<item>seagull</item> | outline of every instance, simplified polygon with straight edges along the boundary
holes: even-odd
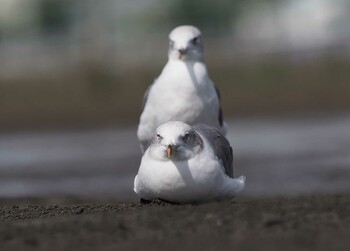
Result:
[[[157,127],[164,122],[176,120],[182,121],[191,125],[198,123],[205,123],[217,127],[225,136],[227,129],[226,123],[223,120],[222,110],[220,104],[220,95],[218,90],[210,79],[207,72],[206,66],[203,60],[203,49],[202,38],[200,30],[193,26],[185,25],[175,28],[169,35],[169,42],[168,61],[160,75],[147,90],[144,96],[143,109],[139,122],[137,133],[142,153],[143,153],[149,145]]]
[[[158,199],[176,203],[198,203],[219,200],[229,199],[235,197],[244,187],[246,178],[243,175],[238,178],[234,178],[233,173],[233,158],[232,149],[229,142],[217,128],[204,124],[198,124],[191,126],[185,123],[178,121],[170,121],[163,124],[157,128],[151,144],[142,157],[140,166],[137,174],[134,180],[134,190],[141,200],[149,200]]]

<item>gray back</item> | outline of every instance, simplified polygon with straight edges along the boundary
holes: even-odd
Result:
[[[233,178],[233,156],[232,147],[231,147],[229,142],[221,133],[217,128],[204,124],[197,124],[193,126],[193,129],[205,137],[210,144],[213,149],[214,153],[223,163],[225,172],[229,177]]]

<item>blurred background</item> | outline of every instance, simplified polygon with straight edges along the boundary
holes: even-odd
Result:
[[[162,1],[158,0],[106,0],[102,1],[82,0],[0,0],[0,197],[53,196],[88,196],[110,197],[120,200],[135,200],[131,185],[141,157],[136,137],[136,131],[144,91],[160,73],[167,60],[168,33],[178,25],[191,24],[200,28],[204,36],[205,58],[210,76],[221,91],[223,110],[230,129],[228,137],[235,150],[235,168],[237,174],[245,174],[248,178],[245,196],[278,195],[294,195],[309,193],[350,191],[350,2],[345,0],[248,0],[191,1],[181,0]]]

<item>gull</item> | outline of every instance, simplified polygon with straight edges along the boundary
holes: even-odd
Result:
[[[176,203],[196,203],[234,198],[244,187],[246,178],[243,175],[238,178],[234,178],[232,165],[233,159],[232,149],[228,141],[217,128],[204,124],[198,124],[191,126],[185,123],[178,121],[169,121],[158,127],[154,136],[151,144],[142,157],[140,166],[137,174],[134,180],[134,190],[139,197],[144,200],[148,200],[159,199]]]
[[[202,36],[200,30],[193,26],[186,25],[175,28],[169,35],[169,42],[168,61],[160,75],[147,90],[144,96],[143,109],[139,122],[137,133],[142,153],[144,152],[149,145],[152,138],[157,127],[164,122],[176,120],[182,121],[191,125],[198,123],[204,123],[218,128],[225,135],[228,128],[223,120],[222,110],[220,103],[220,95],[218,90],[210,79],[207,72],[206,66],[203,60],[203,51]]]

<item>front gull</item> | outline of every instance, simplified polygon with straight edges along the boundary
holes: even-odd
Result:
[[[161,124],[168,121],[177,120],[185,122],[191,125],[198,123],[205,123],[216,127],[224,134],[226,134],[226,125],[223,120],[222,110],[220,104],[220,97],[218,91],[210,79],[207,72],[206,66],[203,60],[203,47],[201,33],[196,27],[186,25],[175,28],[169,35],[169,44],[168,61],[161,74],[148,89],[145,94],[144,99],[143,111],[140,118],[137,134],[140,144],[142,153],[147,149],[157,127]]]
[[[233,161],[232,148],[227,140],[220,132],[217,128],[203,124],[198,124],[191,126],[179,121],[171,121],[163,124],[157,129],[150,146],[143,155],[139,169],[134,181],[134,190],[140,198],[147,200],[160,199],[176,203],[193,203],[227,199],[235,197],[244,187],[245,183],[245,177],[233,178]]]

